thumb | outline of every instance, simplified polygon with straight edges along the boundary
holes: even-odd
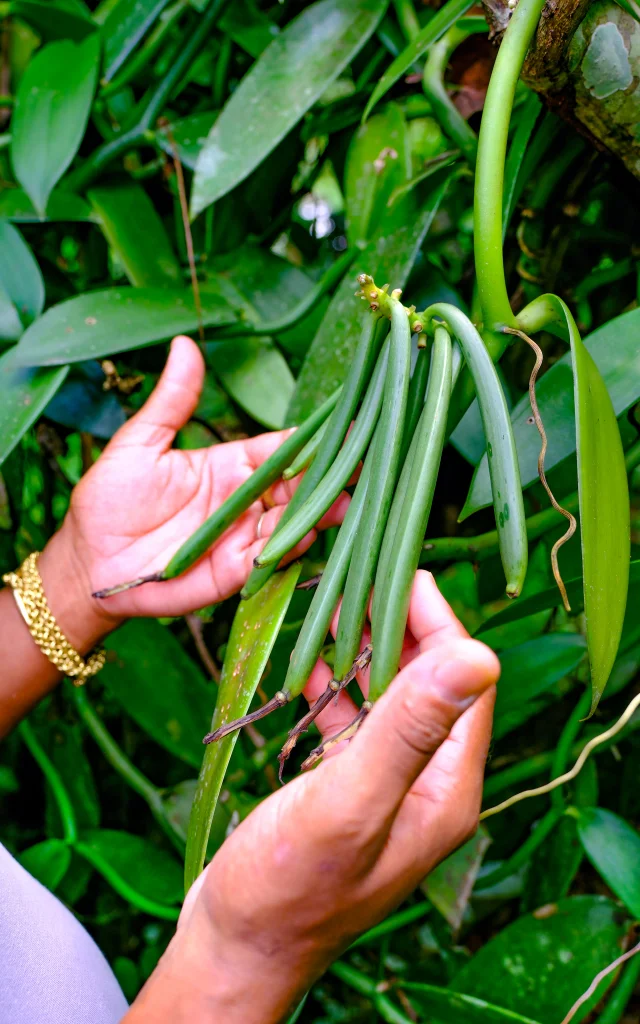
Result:
[[[197,406],[203,386],[205,369],[202,353],[194,341],[186,336],[176,336],[171,343],[168,360],[153,392],[142,407],[113,438],[116,444],[141,445],[168,450],[173,442],[176,432],[187,423]]]
[[[394,815],[409,790],[432,757],[447,738],[456,721],[475,700],[495,683],[500,673],[500,665],[495,653],[479,641],[459,638],[442,644],[418,656],[399,673],[387,691],[375,704],[368,718],[341,758],[341,772],[343,776],[350,760],[354,772],[367,780],[367,788],[376,794],[376,813],[384,820]]]

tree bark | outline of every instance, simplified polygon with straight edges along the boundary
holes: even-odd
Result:
[[[634,176],[640,178],[640,24],[612,0],[547,0],[537,34],[523,70],[523,80],[542,96],[550,109],[571,123],[599,149],[608,151],[620,159]],[[507,0],[483,0],[493,38],[500,38],[511,16]]]

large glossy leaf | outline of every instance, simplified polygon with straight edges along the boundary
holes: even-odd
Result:
[[[244,715],[248,709],[261,679],[299,578],[301,564],[294,564],[283,572],[275,574],[255,596],[241,602],[236,613],[230,635],[212,723],[213,729]],[[185,860],[185,891],[187,891],[203,869],[210,829],[227,767],[238,736],[237,731],[206,747],[190,821]]]
[[[85,131],[97,78],[100,48],[99,35],[94,32],[78,45],[66,40],[50,43],[37,53],[28,66],[20,82],[12,122],[11,157],[16,178],[28,194],[40,216],[44,216],[51,191],[71,162],[79,146]]]
[[[101,33],[104,45],[104,62],[103,81],[110,81],[166,6],[169,0],[118,0],[114,7],[112,7],[101,28]]]
[[[384,110],[359,127],[354,134],[347,154],[345,170],[345,204],[349,245],[363,246],[386,214],[386,206],[392,192],[410,179],[412,170],[410,144],[405,117],[400,107],[391,102]]]
[[[456,1022],[467,1024],[539,1024],[530,1017],[504,1009],[491,1002],[481,999],[429,984],[412,982],[403,983],[402,988],[413,1005],[425,1015],[421,1019],[433,1024],[452,1024]],[[500,993],[496,991],[494,999],[499,999]]]
[[[202,755],[202,738],[208,726],[211,705],[215,691],[207,683],[200,669],[188,656],[173,634],[154,620],[134,619],[107,640],[107,661],[100,678],[129,715],[155,740],[172,753],[196,768],[200,766]]]
[[[349,63],[373,32],[387,5],[387,0],[321,0],[299,14],[267,48],[233,93],[212,130],[198,160],[191,197],[191,213],[195,216],[246,178],[277,145]]]
[[[78,42],[96,30],[96,26],[87,7],[79,0],[11,0],[10,7],[11,14],[25,21],[36,29],[41,38],[46,42],[57,39],[70,39]]]
[[[600,896],[576,896],[559,901],[547,915],[525,915],[508,926],[482,947],[465,967],[455,975],[451,987],[456,991],[490,1001],[498,999],[501,1006],[514,1012],[530,1016],[544,1024],[556,1024],[588,987],[596,974],[620,955],[620,944],[630,925],[614,901]],[[595,1006],[612,981],[608,977],[575,1019],[576,1024]]]
[[[92,221],[94,216],[90,206],[83,198],[59,189],[54,189],[48,199],[45,216],[41,217],[37,212],[30,198],[23,189],[16,188],[6,190],[0,194],[0,216],[16,223],[30,223],[44,221],[64,221],[75,222]]]
[[[430,46],[441,38],[445,33],[473,4],[473,0],[449,0],[396,58],[378,82],[366,105],[362,120],[365,120],[373,108],[395,83],[400,78],[407,73],[411,67]]]
[[[16,358],[24,365],[56,365],[107,356],[128,349],[134,349],[154,344],[180,333],[195,332],[198,327],[198,316],[191,291],[153,288],[133,288],[123,287],[85,293],[52,307],[27,329],[16,348]],[[219,295],[208,294],[202,296],[202,315],[205,326],[232,323],[236,317]]]
[[[637,343],[640,330],[640,309],[635,309],[611,320],[585,338],[584,345],[592,357],[604,381],[617,417],[623,413],[640,398],[640,348]],[[548,438],[549,446],[545,461],[546,472],[576,452],[575,409],[571,362],[571,354],[567,353],[543,374],[535,386],[540,412]],[[540,439],[535,424],[530,423],[531,411],[527,394],[512,409],[511,417],[517,449],[523,488],[538,480],[537,463],[540,447]],[[466,516],[491,504],[491,493],[486,454],[481,461],[474,476],[465,507]],[[525,344],[515,339],[515,345]]]
[[[334,295],[304,362],[287,416],[288,423],[293,424],[301,421],[320,405],[344,379],[353,354],[365,309],[361,300],[354,298],[354,287],[357,275],[363,272],[369,273],[378,281],[391,283],[392,287],[403,287],[425,236],[439,207],[447,186],[446,181],[438,186],[423,205],[419,214],[408,222],[388,232],[384,224],[356,260]]]
[[[22,866],[43,885],[51,891],[55,891],[70,866],[72,854],[70,847],[63,841],[59,839],[49,839],[34,845],[21,853],[18,859]]]
[[[640,835],[624,819],[609,811],[599,808],[589,808],[582,811],[578,819],[578,833],[587,856],[611,889],[625,904],[634,917],[640,917],[640,876],[638,872],[640,861]]]
[[[16,362],[17,346],[0,356],[0,465],[14,448],[24,434],[35,421],[63,382],[68,372],[68,366],[37,370],[22,367]]]
[[[99,871],[125,899],[131,898],[128,890],[133,890],[146,900],[169,907],[182,901],[182,880],[180,866],[175,858],[141,837],[123,831],[96,829],[82,832],[75,849]]]
[[[131,284],[137,287],[150,287],[167,285],[178,288],[182,281],[181,269],[159,215],[145,190],[138,183],[125,181],[93,188],[87,194],[104,234],[120,261]]]
[[[268,339],[257,337],[236,339],[223,343],[213,343],[207,346],[209,362],[231,397],[256,420],[263,425],[272,429],[282,428],[294,388],[294,378],[283,356]]]
[[[575,427],[584,590],[584,602],[592,686],[592,713],[596,708],[615,659],[622,629],[627,597],[630,547],[629,496],[623,449],[614,409],[606,384],[589,350],[583,343],[569,309],[562,301],[552,295],[535,300],[542,307],[545,301],[550,311],[541,326],[556,325],[568,333],[571,349],[575,414]],[[620,350],[620,334],[615,330],[608,334],[608,345]],[[637,343],[632,359],[640,369]],[[466,505],[460,518],[469,513]],[[624,372],[629,375],[630,368],[627,363]],[[548,422],[545,429],[551,435]],[[544,422],[544,409],[540,409]]]
[[[43,278],[38,264],[19,231],[6,221],[0,220],[0,283],[17,309],[23,325],[26,326],[41,314],[44,304],[45,293]]]
[[[17,341],[23,332],[23,325],[16,307],[11,300],[8,293],[0,281],[0,342],[7,342]]]
[[[538,637],[530,641],[500,652],[501,672],[494,716],[494,738],[500,738],[528,717],[526,705],[547,691],[556,683],[577,668],[586,653],[586,641],[582,635],[555,633]]]

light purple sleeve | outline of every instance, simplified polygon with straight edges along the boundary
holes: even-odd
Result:
[[[89,934],[58,899],[23,869],[0,843],[0,1024],[117,1024],[126,1012],[127,1004],[119,985],[106,960]]]

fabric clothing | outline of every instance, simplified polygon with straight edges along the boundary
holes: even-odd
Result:
[[[50,892],[30,875],[0,843],[0,1024],[117,1024],[128,1010],[126,1000],[108,963],[93,940],[69,910]]]

